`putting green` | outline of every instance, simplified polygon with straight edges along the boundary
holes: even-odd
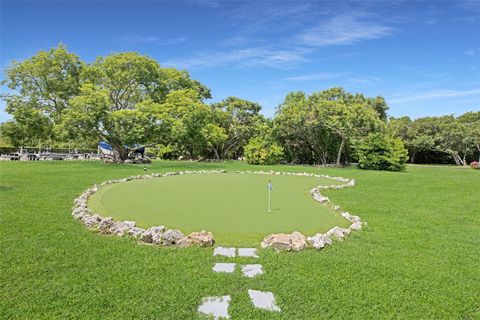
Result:
[[[315,201],[308,191],[315,186],[336,183],[331,180],[301,176],[225,173],[221,174],[192,174],[130,181],[105,186],[89,198],[89,208],[103,216],[110,216],[117,220],[135,220],[138,226],[145,228],[156,225],[164,225],[172,229],[179,229],[185,234],[203,229],[213,232],[217,243],[227,245],[258,245],[265,236],[272,233],[285,233],[299,231],[307,235],[325,231],[334,226],[348,226],[348,222],[333,210]],[[271,212],[267,212],[268,200],[268,190],[267,185],[270,178],[274,189],[271,193]]]

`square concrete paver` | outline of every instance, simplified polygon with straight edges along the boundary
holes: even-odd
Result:
[[[275,301],[275,298],[272,292],[265,292],[253,290],[248,290],[248,293],[253,304],[256,308],[264,309],[266,310],[279,312],[282,310],[276,305]]]
[[[230,319],[228,312],[229,303],[231,299],[229,295],[217,297],[209,297],[203,298],[202,303],[198,308],[198,312],[205,315],[212,316],[216,319]]]
[[[252,278],[258,275],[263,274],[262,265],[258,264],[248,264],[242,266],[242,272],[245,277]]]
[[[258,258],[258,255],[256,255],[256,248],[239,248],[238,251],[238,255],[241,257],[249,257]]]
[[[213,255],[216,256],[220,256],[235,257],[235,248],[233,247],[215,247]]]
[[[235,268],[236,263],[215,263],[214,267],[212,269],[213,271],[218,273],[221,272],[229,273],[233,273]]]

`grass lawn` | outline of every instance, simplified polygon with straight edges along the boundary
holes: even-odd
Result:
[[[249,263],[248,258],[223,259],[212,256],[213,249],[191,248],[183,249],[138,245],[130,239],[99,235],[86,229],[69,215],[73,199],[94,183],[143,173],[142,167],[130,165],[107,165],[95,162],[64,162],[6,163],[0,163],[0,319],[196,319],[198,306],[202,297],[228,295],[232,297],[230,316],[236,319],[480,319],[480,171],[454,167],[410,167],[403,173],[364,171],[353,168],[339,169],[319,169],[294,166],[254,167],[259,170],[310,171],[356,179],[357,185],[353,188],[330,190],[325,194],[334,202],[368,222],[368,228],[352,234],[349,239],[320,251],[308,250],[297,253],[276,253],[263,249],[257,261],[263,265],[265,274],[258,278],[246,279],[237,271],[234,275],[216,274],[210,270],[216,261]],[[236,163],[153,162],[148,172],[212,169],[252,170],[252,166]],[[258,310],[252,307],[247,294],[248,289],[272,291],[282,312],[277,314]]]
[[[165,225],[169,228],[179,229],[186,234],[204,229],[214,233],[217,244],[240,246],[258,246],[266,234],[299,231],[307,235],[312,235],[318,232],[324,232],[337,225],[348,227],[350,223],[333,210],[319,203],[312,198],[309,190],[314,186],[336,184],[336,181],[311,177],[225,173],[223,174],[199,174],[165,177],[146,180],[137,180],[105,186],[90,198],[89,206],[104,217],[111,216],[119,221],[130,220],[136,221],[138,225],[145,228],[156,225]],[[272,211],[268,213],[268,190],[267,185],[270,178],[274,187],[273,193]]]

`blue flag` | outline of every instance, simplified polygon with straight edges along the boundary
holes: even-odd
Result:
[[[271,181],[269,181],[268,184],[268,188],[269,190],[273,190],[273,186]]]

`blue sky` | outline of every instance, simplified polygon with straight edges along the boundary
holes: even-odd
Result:
[[[409,115],[414,118],[431,115],[456,114],[480,110],[480,1],[314,1],[218,1],[212,0],[182,1],[0,1],[0,68],[4,71],[12,60],[21,60],[31,56],[41,49],[49,49],[61,42],[87,62],[92,62],[96,57],[123,51],[136,51],[153,57],[163,65],[186,69],[193,77],[211,88],[214,102],[229,96],[236,96],[261,103],[264,115],[273,116],[275,109],[288,92],[300,90],[309,93],[335,86],[341,86],[352,92],[360,92],[370,96],[382,95],[388,100],[391,116]],[[3,102],[0,106],[0,122],[8,119]]]

